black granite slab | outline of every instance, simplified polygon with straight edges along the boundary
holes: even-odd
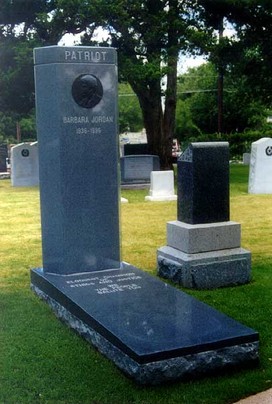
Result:
[[[124,268],[98,272],[68,275],[59,275],[44,273],[42,269],[35,269],[31,271],[31,284],[53,299],[66,309],[74,316],[97,332],[109,342],[138,363],[148,363],[207,351],[220,349],[258,341],[258,333],[179,290],[144,272],[125,263]]]
[[[191,224],[222,222],[229,220],[229,148],[227,142],[198,142],[196,143],[191,143],[178,160],[178,207],[177,218],[179,221]]]

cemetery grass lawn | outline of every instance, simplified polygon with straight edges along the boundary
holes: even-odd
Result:
[[[146,404],[153,403],[218,404],[233,403],[241,398],[272,387],[272,334],[271,330],[272,308],[272,195],[251,195],[247,194],[248,167],[234,164],[231,168],[231,219],[242,224],[242,246],[252,252],[252,281],[248,285],[207,291],[185,291],[244,324],[257,330],[260,334],[260,362],[256,367],[228,372],[192,381],[178,382],[156,387],[140,387],[127,378],[108,360],[82,339],[56,319],[48,306],[37,298],[30,290],[29,269],[41,265],[41,248],[38,188],[11,188],[9,180],[0,180],[0,198],[1,202],[0,221],[0,403],[88,403],[104,404],[137,403]],[[122,196],[129,199],[129,204],[121,204],[122,232],[122,254],[124,260],[156,276],[156,249],[166,244],[166,221],[176,220],[176,202],[145,202],[144,197],[149,190],[134,191],[122,191]]]

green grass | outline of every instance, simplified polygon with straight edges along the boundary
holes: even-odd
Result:
[[[272,195],[251,195],[247,194],[248,167],[234,164],[231,168],[231,219],[242,223],[242,246],[252,251],[252,280],[249,285],[205,291],[186,291],[244,324],[257,330],[260,334],[260,364],[256,367],[185,382],[179,382],[153,387],[140,387],[126,377],[110,362],[85,341],[55,318],[49,307],[35,296],[29,289],[29,269],[42,265],[39,213],[39,193],[37,188],[11,188],[9,179],[0,181],[0,317],[0,403],[91,403],[95,404],[116,403],[179,403],[192,404],[197,403],[222,404],[231,403],[243,397],[272,387],[272,334],[271,330],[272,310]],[[156,250],[166,242],[166,221],[176,220],[176,202],[151,203],[143,201],[149,190],[122,191],[122,196],[129,199],[129,204],[121,204],[122,239],[122,255],[124,260],[156,276]]]

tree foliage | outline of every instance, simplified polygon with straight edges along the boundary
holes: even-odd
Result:
[[[270,71],[272,51],[272,34],[270,29],[272,20],[272,4],[269,0],[110,0],[12,0],[0,0],[0,109],[6,115],[15,116],[19,121],[31,115],[34,103],[32,51],[33,46],[55,45],[65,33],[82,34],[81,43],[85,45],[94,45],[98,44],[94,34],[99,26],[108,31],[108,38],[99,45],[116,47],[118,51],[120,81],[128,82],[138,98],[147,135],[150,151],[160,156],[162,167],[167,169],[171,164],[171,153],[172,139],[175,133],[175,122],[177,99],[177,63],[180,54],[206,54],[215,67],[215,75],[224,76],[225,84],[231,91],[224,91],[224,131],[231,131],[234,127],[245,128],[260,124],[262,106],[271,106],[272,81]],[[182,97],[178,106],[177,133],[181,133],[186,125],[186,132],[205,131],[216,131],[217,117],[216,92],[209,92]],[[128,119],[122,120],[125,114],[132,116],[137,111],[131,99],[127,105],[120,103],[120,119],[121,128],[126,126]],[[231,38],[222,35],[218,41],[218,34],[226,23],[230,23],[236,28],[236,35]],[[197,82],[200,88],[207,88],[207,78],[204,72]],[[165,96],[165,109],[162,104],[162,96]],[[230,77],[236,77],[232,85]],[[213,87],[217,88],[217,83],[212,82]]]
[[[209,134],[217,132],[217,80],[218,76],[216,68],[210,62],[197,68],[191,69],[185,74],[179,77],[178,92],[178,103],[177,112],[181,111],[181,115],[176,117],[177,123],[177,136],[181,141],[192,136],[196,136],[196,131]],[[259,100],[251,96],[245,85],[245,76],[235,75],[233,71],[225,73],[224,98],[224,104],[223,117],[225,133],[242,132],[245,130],[253,130],[262,129],[266,126],[267,109],[265,105]],[[187,119],[184,123],[183,114],[187,110]]]
[[[139,102],[136,95],[128,84],[124,83],[120,83],[119,86],[119,128],[120,134],[127,131],[136,132],[142,130],[143,126],[143,121],[140,107]]]

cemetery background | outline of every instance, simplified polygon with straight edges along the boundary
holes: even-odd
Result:
[[[29,270],[33,263],[41,264],[39,204],[39,195],[38,188],[11,188],[9,180],[0,181],[1,208],[0,217],[1,246],[0,257],[0,269],[1,287],[0,294],[1,318],[0,402],[77,402],[126,403],[131,402],[178,403],[182,402],[203,403],[231,403],[242,397],[264,390],[272,386],[272,376],[271,361],[272,357],[271,316],[272,281],[270,269],[272,262],[271,249],[272,195],[251,195],[247,194],[248,178],[248,166],[231,166],[231,219],[241,223],[243,245],[252,251],[253,261],[252,266],[253,278],[251,283],[240,287],[220,289],[209,291],[186,291],[240,322],[257,330],[260,334],[260,356],[261,362],[259,367],[183,383],[177,383],[163,386],[140,388],[128,379],[111,363],[79,337],[60,323],[47,306],[41,302],[29,291]],[[144,203],[148,190],[126,190],[121,192],[131,203],[122,206],[122,253],[124,260],[131,262],[156,276],[156,249],[165,243],[166,231],[166,222],[176,218],[176,202]]]

